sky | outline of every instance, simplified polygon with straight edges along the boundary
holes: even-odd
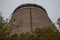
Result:
[[[41,6],[46,9],[47,13],[49,17],[53,23],[56,23],[57,20],[60,16],[60,0],[0,0],[0,11],[2,14],[4,18],[4,19],[9,18],[12,13],[18,6],[22,4],[29,3],[37,4]]]

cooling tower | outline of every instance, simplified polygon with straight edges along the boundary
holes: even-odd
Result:
[[[27,32],[31,33],[35,30],[34,29],[38,28],[49,27],[51,27],[52,29],[56,29],[53,27],[53,24],[49,18],[47,13],[45,9],[42,7],[38,5],[34,4],[24,4],[22,5],[21,5],[14,10],[13,14],[9,23],[8,26],[10,33],[15,34],[13,33],[18,33],[18,34]]]

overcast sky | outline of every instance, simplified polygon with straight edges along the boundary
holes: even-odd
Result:
[[[22,4],[27,3],[32,3],[40,5],[45,8],[48,14],[48,15],[52,21],[53,23],[57,21],[56,20],[60,17],[60,0],[0,0],[0,13],[1,11],[4,18],[9,18],[10,14],[12,14],[12,13],[15,9],[17,7]]]

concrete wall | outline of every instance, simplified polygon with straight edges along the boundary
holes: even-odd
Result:
[[[16,33],[20,34],[19,33],[27,32],[32,33],[33,30],[34,32],[34,29],[38,28],[49,27],[53,28],[53,29],[55,28],[51,26],[53,26],[53,24],[49,18],[46,12],[43,10],[37,7],[23,7],[19,9],[14,12],[10,21],[9,26],[9,30],[12,34]],[[32,18],[32,28],[31,25],[30,14],[31,12]]]

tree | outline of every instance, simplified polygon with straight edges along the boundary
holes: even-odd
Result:
[[[7,26],[7,21],[4,20],[0,11],[0,40],[3,40],[7,39],[9,34]]]
[[[23,33],[21,33],[20,36],[20,40],[28,40],[33,39],[29,36],[31,35],[27,32]]]
[[[60,18],[58,18],[57,23],[60,27]]]
[[[60,18],[58,18],[57,23],[59,26],[59,30],[60,28]]]

